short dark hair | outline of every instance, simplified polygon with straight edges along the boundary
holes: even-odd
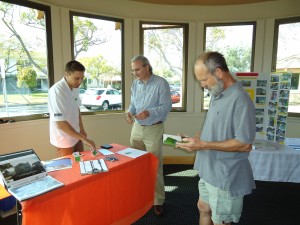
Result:
[[[73,61],[69,61],[65,66],[65,72],[70,73],[72,73],[76,71],[83,71],[84,73],[85,69],[84,65],[79,62],[75,60],[71,60]]]
[[[214,74],[215,70],[218,68],[225,72],[229,72],[229,70],[226,61],[224,57],[221,53],[212,51],[210,51],[202,54],[198,57],[196,61],[202,61],[203,63],[207,68],[209,73]]]
[[[139,56],[134,56],[131,61],[131,63],[137,61],[141,61],[143,64],[143,66],[149,65],[149,71],[151,75],[153,72],[153,70],[149,60],[145,56],[141,55],[137,55]]]

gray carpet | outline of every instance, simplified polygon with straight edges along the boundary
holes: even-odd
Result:
[[[300,184],[290,183],[264,182],[256,182],[257,187],[251,195],[245,196],[244,201],[244,206],[242,216],[240,222],[236,225],[300,225]],[[193,170],[191,165],[165,165],[164,168],[166,192],[165,213],[164,217],[157,217],[151,210],[141,219],[134,223],[134,225],[197,225],[199,222],[199,213],[197,207],[198,194],[197,183],[199,179],[197,173]]]
[[[256,182],[257,187],[252,194],[245,197],[244,202],[244,207],[241,219],[237,225],[300,225],[300,184],[290,183],[264,182]],[[161,217],[155,216],[151,208],[146,215],[132,225],[198,225],[199,213],[197,207],[198,194],[197,183],[199,179],[197,172],[192,169],[192,165],[165,165],[164,168],[166,192],[165,215]],[[0,219],[0,225],[16,225],[16,216],[12,215],[4,219]]]

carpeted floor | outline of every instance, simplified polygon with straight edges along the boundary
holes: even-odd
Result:
[[[153,210],[151,210],[142,218],[133,225],[150,225],[154,224],[161,225],[175,225],[179,224],[184,225],[194,225],[198,224],[199,217],[199,213],[197,208],[198,192],[197,185],[199,178],[197,172],[193,170],[191,165],[164,165],[165,183],[166,196],[165,207],[165,214],[161,217],[157,217],[153,212]]]
[[[240,222],[236,225],[300,225],[300,184],[290,183],[262,182],[257,181],[256,183],[257,187],[252,194],[245,197],[244,202],[243,213]],[[135,225],[197,225],[199,220],[199,215],[197,207],[198,194],[197,183],[199,179],[197,172],[193,170],[191,165],[165,165],[164,168],[166,192],[165,215],[161,218],[154,215],[153,211],[151,210],[142,218],[138,221],[133,224]]]
[[[262,182],[256,182],[257,187],[251,195],[245,197],[244,202],[244,210],[240,222],[236,225],[300,225],[300,212],[299,208],[300,200],[300,184],[290,183]],[[197,225],[199,220],[199,213],[197,208],[198,192],[197,185],[199,178],[197,172],[192,169],[192,165],[165,165],[164,167],[166,195],[165,210],[164,216],[158,217],[153,213],[152,209],[142,218],[132,225]],[[14,215],[0,220],[0,225],[16,225],[16,216]]]

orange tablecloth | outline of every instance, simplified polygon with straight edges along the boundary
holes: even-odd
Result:
[[[149,153],[135,159],[116,154],[114,155],[120,160],[113,162],[106,161],[109,171],[107,172],[81,176],[79,163],[73,162],[73,168],[51,172],[49,174],[66,185],[65,186],[28,200],[21,202],[22,208],[22,225],[86,225],[92,224],[94,225],[119,224],[121,225],[130,224],[142,217],[153,205],[154,193],[158,163],[157,157]],[[92,155],[90,151],[85,151],[82,160],[89,160],[96,159]],[[127,148],[117,144],[111,144],[115,147],[109,150],[114,152]],[[98,158],[105,158],[102,154],[95,157]]]

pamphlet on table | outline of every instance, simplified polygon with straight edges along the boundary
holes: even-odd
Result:
[[[106,156],[107,155],[111,155],[115,153],[107,149],[99,149],[98,151],[102,154]]]
[[[47,172],[58,170],[69,169],[67,168],[72,168],[72,162],[71,158],[57,158],[59,159],[54,159],[49,161],[45,161],[44,164],[45,167]]]
[[[126,148],[126,149],[116,152],[121,155],[127,156],[132,158],[136,158],[148,153],[147,151],[144,151],[132,148]]]
[[[286,145],[294,149],[295,150],[299,150],[300,152],[300,138],[286,138],[285,141],[285,145]]]

